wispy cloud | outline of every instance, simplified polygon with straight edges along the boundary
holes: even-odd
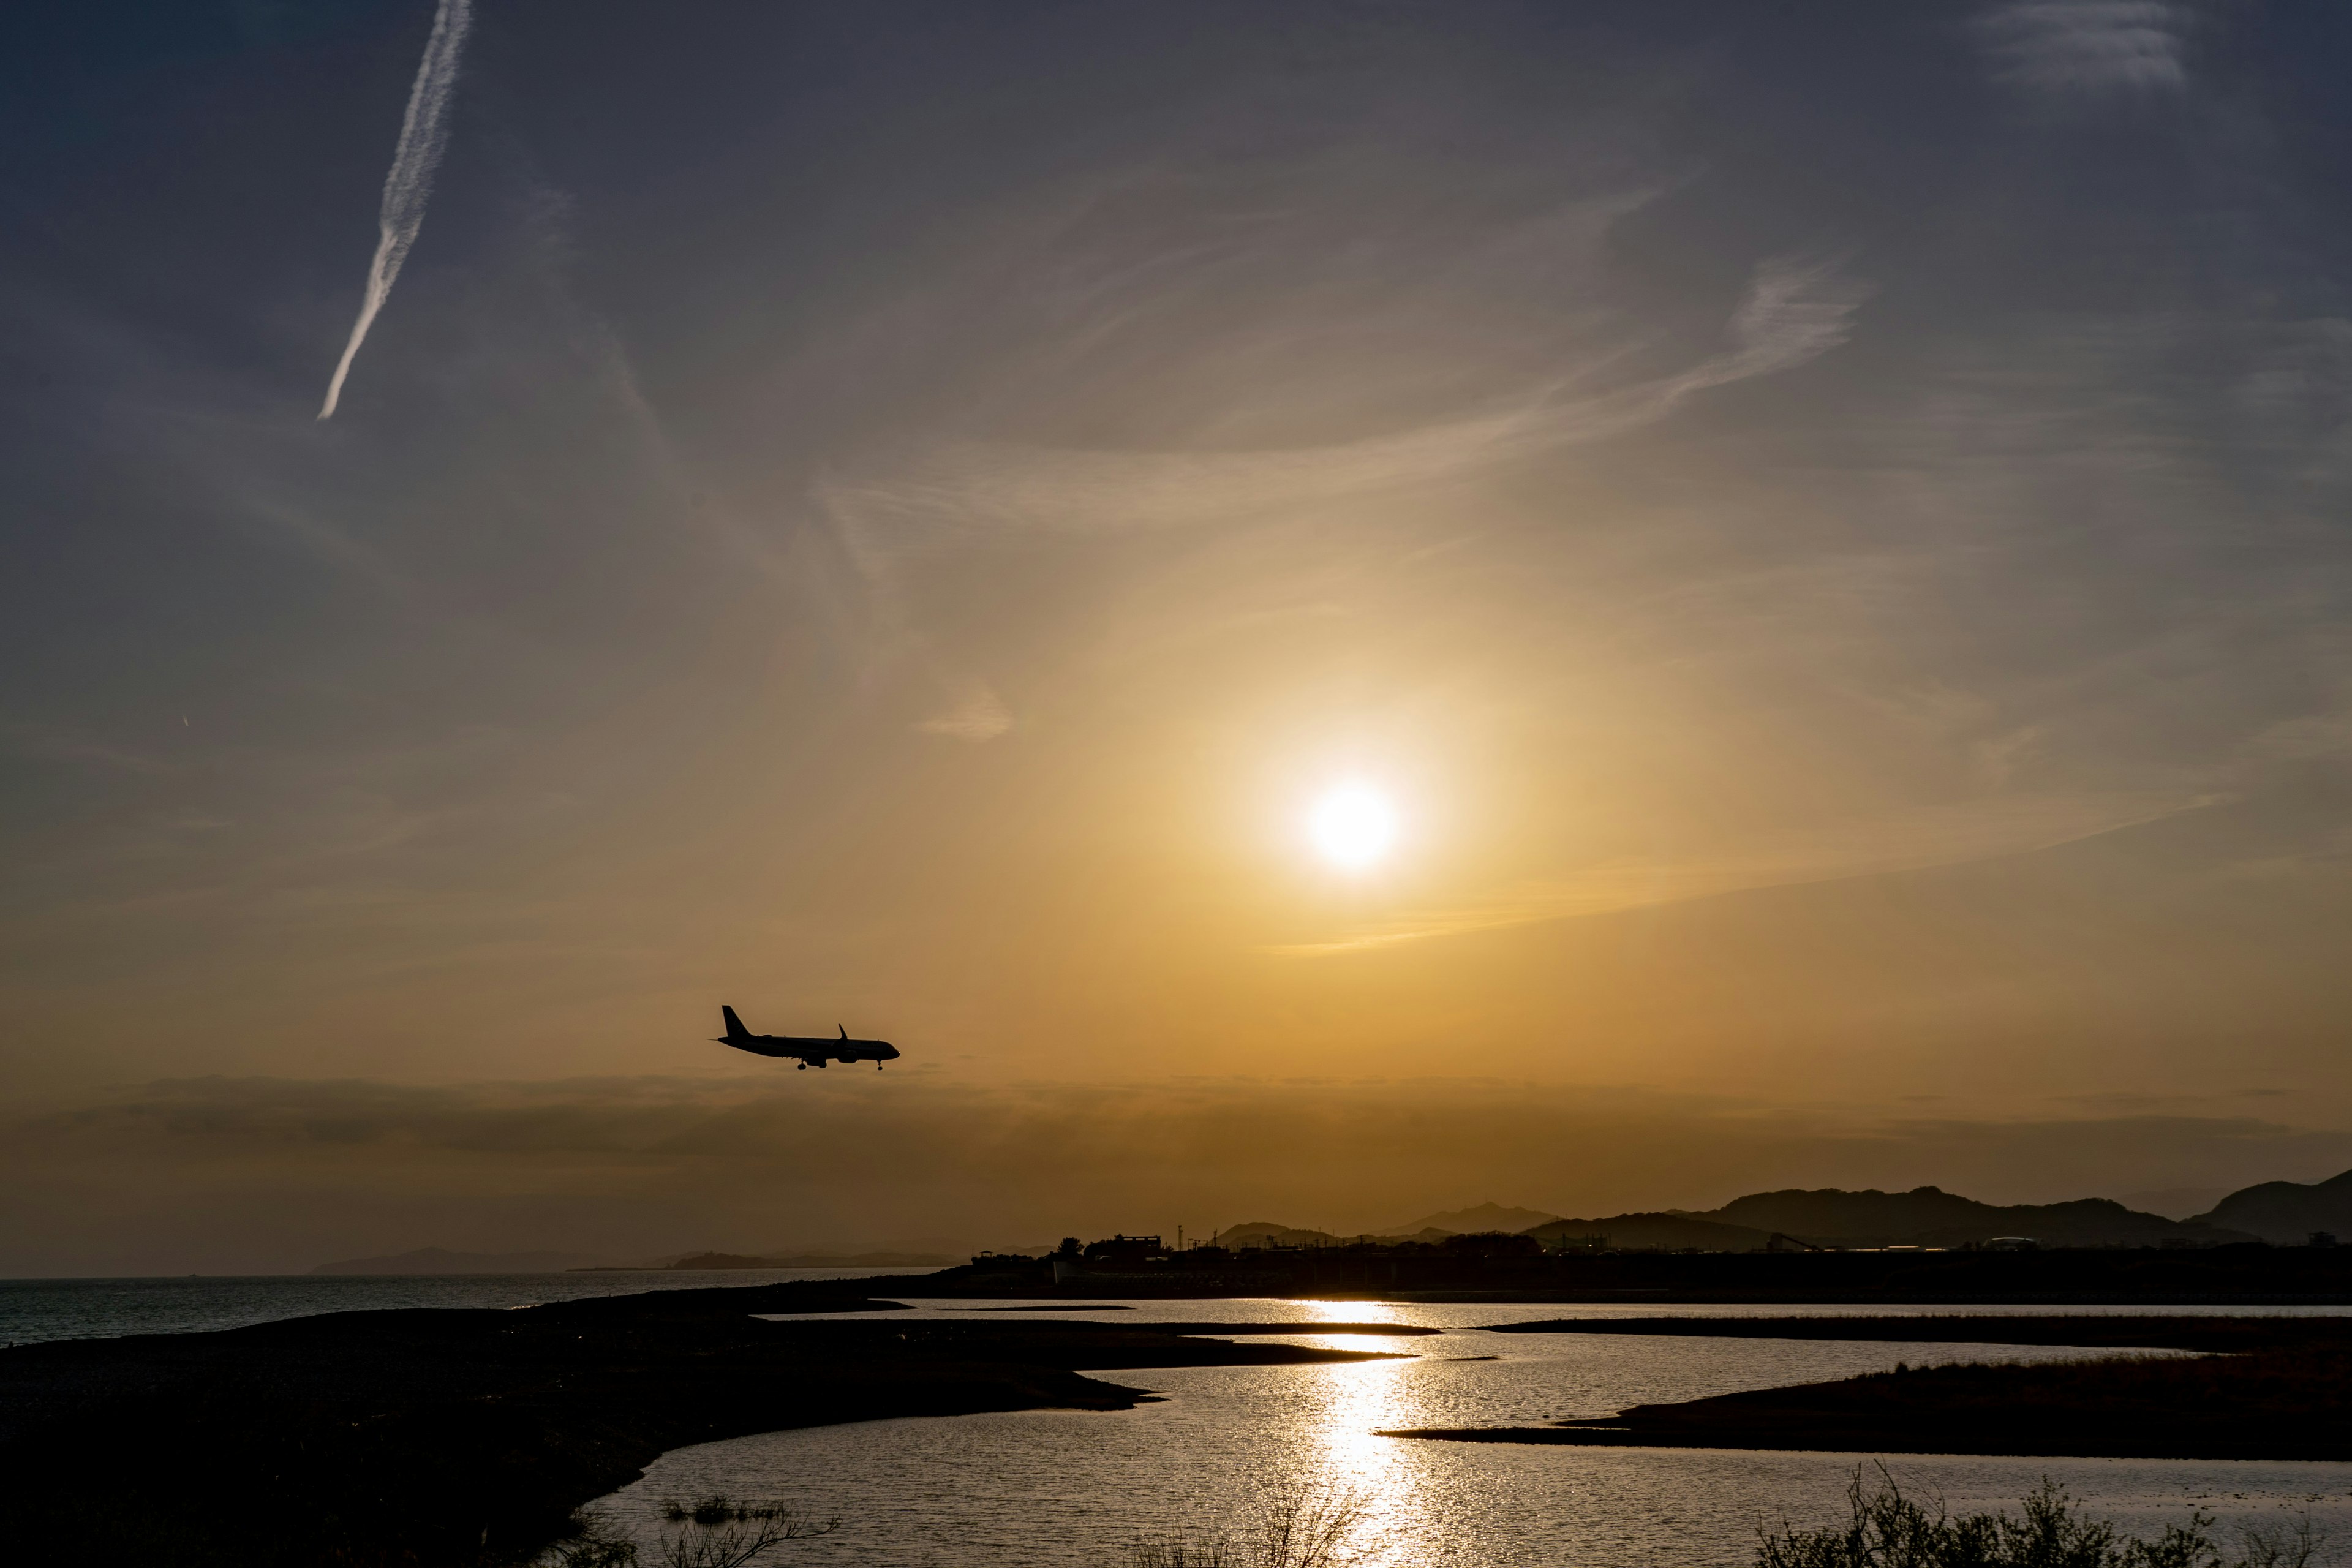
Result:
[[[27,725],[0,725],[0,732],[23,754],[51,761],[100,766],[147,776],[171,773],[173,764],[146,754],[79,736]]]
[[[2187,86],[2184,37],[2189,18],[2187,7],[2159,0],[2020,0],[1993,8],[1981,21],[1981,34],[2003,79],[2020,87],[2054,92],[2162,91]]]
[[[1729,854],[1667,862],[1615,861],[1588,868],[1573,877],[1507,889],[1488,900],[1454,907],[1411,911],[1322,941],[1269,947],[1264,951],[1283,956],[1322,957],[1439,937],[1678,902],[1728,893],[1953,866],[2053,847],[2215,804],[2211,798],[2157,795],[2088,795],[2081,796],[1997,796],[1979,802],[1900,811],[1810,833],[1788,831]]]
[[[1458,479],[1505,460],[1619,435],[1659,420],[1706,390],[1801,366],[1843,342],[1868,289],[1830,262],[1782,258],[1759,265],[1727,328],[1731,346],[1680,371],[1604,390],[1591,391],[1590,369],[1542,387],[1497,395],[1489,405],[1409,428],[1326,446],[1252,451],[1085,451],[968,442],[943,445],[887,475],[827,480],[817,494],[868,574],[882,574],[895,556],[921,543],[1002,531],[1085,532],[1152,529],[1276,517],[1386,491]]]
[[[1013,719],[1011,710],[997,692],[984,682],[973,681],[965,686],[961,700],[950,711],[921,721],[917,727],[924,732],[979,743],[997,739],[1013,728]]]
[[[380,210],[380,238],[367,277],[362,305],[348,342],[333,374],[318,417],[321,422],[333,416],[352,361],[381,309],[420,229],[444,144],[447,110],[458,76],[461,50],[471,22],[471,0],[441,0],[410,96],[394,156],[384,184]]]

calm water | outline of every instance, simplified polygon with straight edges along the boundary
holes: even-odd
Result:
[[[394,1308],[519,1308],[550,1301],[673,1289],[758,1285],[790,1279],[866,1278],[880,1274],[920,1274],[928,1269],[735,1270],[443,1276],[283,1276],[168,1279],[0,1279],[0,1345],[63,1339],[213,1331],[328,1312]]]
[[[1484,1326],[1549,1316],[1881,1313],[1885,1308],[1485,1306],[1228,1300],[1147,1302],[1087,1314],[1109,1321],[1397,1321],[1445,1328],[1444,1338],[1403,1341],[1318,1336],[1300,1342],[1411,1352],[1409,1358],[1345,1366],[1130,1370],[1103,1375],[1169,1396],[1128,1413],[1046,1412],[874,1423],[759,1436],[676,1451],[602,1506],[650,1535],[661,1500],[717,1492],[782,1500],[844,1523],[783,1561],[823,1568],[880,1564],[949,1568],[1115,1563],[1136,1537],[1238,1520],[1268,1493],[1295,1486],[1360,1498],[1371,1512],[1360,1542],[1378,1568],[1450,1563],[1467,1568],[1620,1568],[1748,1563],[1759,1522],[1831,1521],[1860,1456],[1523,1447],[1385,1440],[1370,1434],[1387,1426],[1540,1423],[1627,1406],[1944,1361],[2048,1359],[2071,1352],[2051,1348],[1488,1334]],[[783,1279],[865,1277],[870,1270],[782,1270],[514,1276],[0,1280],[0,1342],[227,1328],[318,1312],[394,1307],[503,1307],[657,1289],[755,1285]],[[2047,1473],[2128,1528],[2147,1533],[2200,1506],[2230,1521],[2275,1521],[2306,1510],[2332,1539],[2324,1562],[2352,1564],[2352,1465],[1910,1458],[1890,1461],[1906,1486],[1938,1491],[1956,1510],[2010,1505]],[[912,1301],[908,1316],[970,1315],[977,1302]]]
[[[843,1521],[838,1534],[801,1545],[789,1563],[1001,1567],[1114,1563],[1136,1537],[1241,1517],[1265,1494],[1290,1486],[1356,1496],[1371,1510],[1361,1542],[1372,1564],[1486,1564],[1562,1568],[1748,1563],[1759,1522],[1831,1521],[1861,1455],[1545,1448],[1404,1441],[1371,1436],[1388,1426],[1538,1423],[1675,1400],[1941,1361],[2052,1359],[2076,1352],[2041,1347],[1491,1334],[1481,1325],[1612,1310],[1591,1306],[1424,1306],[1248,1300],[1136,1303],[1104,1321],[1391,1321],[1445,1327],[1444,1338],[1409,1341],[1323,1337],[1301,1342],[1412,1352],[1410,1359],[1341,1366],[1133,1370],[1102,1374],[1170,1397],[1125,1413],[1045,1412],[879,1422],[765,1435],[675,1451],[602,1507],[650,1536],[660,1500],[719,1492],[778,1500]],[[2352,1465],[1903,1458],[1889,1464],[1905,1486],[1938,1491],[1954,1509],[2009,1506],[2048,1474],[2128,1528],[2147,1533],[2200,1506],[2230,1521],[2275,1522],[2308,1511],[2332,1539],[2325,1562],[2352,1561]],[[968,1315],[972,1302],[918,1302],[913,1315]],[[1622,1315],[1728,1313],[1742,1308],[1643,1308]],[[1752,1312],[1886,1310],[1771,1307]]]

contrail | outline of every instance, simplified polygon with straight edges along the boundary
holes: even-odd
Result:
[[[347,374],[420,228],[434,174],[442,153],[446,112],[458,74],[460,52],[471,21],[471,0],[441,0],[410,96],[394,160],[383,188],[380,216],[380,240],[370,268],[362,306],[348,342],[333,374],[317,419],[324,421],[334,414]]]

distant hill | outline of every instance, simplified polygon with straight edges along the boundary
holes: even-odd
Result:
[[[1751,1194],[1695,1217],[1843,1246],[1905,1245],[1950,1247],[2007,1236],[2031,1237],[2048,1246],[2154,1246],[2167,1241],[2209,1243],[2254,1239],[2252,1234],[2199,1221],[2181,1222],[2130,1210],[2109,1199],[2085,1199],[2050,1205],[1993,1205],[1925,1186],[1903,1193],[1830,1189],[1781,1191]]]
[[[1990,1205],[1926,1185],[1906,1192],[1791,1189],[1748,1194],[1711,1211],[1639,1212],[1592,1219],[1558,1217],[1493,1204],[1430,1215],[1409,1226],[1374,1234],[1385,1240],[1441,1241],[1452,1235],[1496,1230],[1532,1236],[1549,1246],[1580,1241],[1622,1248],[1744,1251],[1762,1248],[1775,1232],[1822,1246],[1955,1247],[2006,1237],[2026,1237],[2050,1247],[2140,1247],[2265,1242],[2302,1246],[2312,1232],[2331,1232],[2352,1243],[2352,1171],[2318,1184],[2266,1183],[2231,1194],[2205,1213],[2184,1220],[2134,1209],[2112,1199],[2083,1199],[2046,1205]],[[1332,1245],[1350,1238],[1259,1220],[1219,1233],[1227,1247]]]
[[[1443,1235],[1497,1232],[1518,1234],[1561,1217],[1538,1210],[1503,1206],[1489,1201],[1473,1208],[1433,1214],[1410,1223],[1370,1233],[1379,1236],[1426,1239],[1429,1231]]]
[[[2342,1236],[2352,1235],[2352,1170],[2320,1183],[2305,1184],[2281,1181],[2262,1184],[2231,1194],[2198,1219],[2205,1225],[2249,1233],[2277,1245],[2301,1245],[2312,1232],[2324,1231]]]
[[[969,1258],[935,1253],[879,1251],[857,1254],[789,1254],[774,1256],[754,1256],[711,1252],[690,1254],[662,1265],[667,1269],[881,1268],[944,1268],[967,1262]]]
[[[1287,1226],[1274,1222],[1257,1221],[1228,1227],[1215,1234],[1213,1239],[1217,1245],[1231,1248],[1273,1246],[1281,1247],[1328,1246],[1337,1244],[1340,1238],[1321,1231]]]
[[[1569,1241],[1633,1249],[1671,1249],[1692,1248],[1711,1251],[1747,1251],[1763,1248],[1769,1237],[1764,1230],[1675,1213],[1648,1212],[1596,1219],[1559,1218],[1526,1231],[1549,1246]]]
[[[768,1258],[836,1257],[878,1254],[941,1256],[961,1264],[990,1244],[966,1237],[932,1234],[886,1234],[840,1237],[786,1237],[761,1249],[758,1255]],[[993,1249],[1003,1253],[1018,1249],[996,1246]],[[1048,1243],[1042,1250],[1051,1250]]]
[[[1763,1247],[1767,1233],[1675,1214],[1633,1214],[1600,1220],[1546,1217],[1543,1222],[1508,1234],[1527,1234],[1549,1244],[1570,1237],[1589,1240],[1605,1237],[1610,1247],[1637,1248],[1699,1248],[1710,1250],[1748,1250]],[[1344,1244],[1357,1237],[1260,1221],[1229,1227],[1217,1234],[1218,1244],[1230,1247],[1333,1246]],[[1504,1225],[1482,1224],[1486,1211],[1472,1210],[1429,1216],[1433,1220],[1471,1216],[1472,1224],[1460,1229],[1428,1224],[1411,1233],[1364,1233],[1384,1242],[1403,1241],[1442,1242],[1452,1237],[1506,1230]],[[1514,1213],[1490,1205],[1485,1210],[1508,1215]]]
[[[553,1251],[530,1251],[509,1253],[476,1253],[428,1247],[394,1255],[342,1260],[320,1265],[308,1271],[312,1275],[452,1275],[552,1273],[597,1265],[601,1261],[592,1255]]]
[[[2127,1208],[2179,1220],[2200,1217],[2229,1194],[2229,1189],[2219,1187],[2158,1189],[2116,1194],[2116,1200]]]

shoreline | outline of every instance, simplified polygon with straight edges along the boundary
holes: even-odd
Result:
[[[1395,1353],[1246,1342],[1271,1334],[1431,1333],[1397,1324],[1095,1324],[1064,1319],[811,1317],[893,1310],[899,1302],[814,1281],[591,1297],[515,1310],[408,1308],[329,1313],[209,1332],[43,1342],[0,1352],[0,1470],[41,1508],[27,1510],[18,1546],[31,1561],[151,1561],[256,1568],[332,1563],[350,1568],[503,1568],[526,1563],[563,1531],[572,1510],[634,1481],[656,1457],[676,1447],[761,1432],[887,1418],[1055,1407],[1108,1411],[1131,1408],[1149,1393],[1096,1375],[1157,1367],[1356,1363]]]
[[[43,1504],[29,1527],[37,1561],[95,1555],[250,1568],[333,1561],[352,1568],[507,1568],[526,1563],[562,1531],[572,1509],[626,1485],[669,1449],[755,1433],[877,1419],[1045,1408],[1121,1411],[1150,1396],[1103,1374],[1153,1367],[1352,1363],[1392,1353],[1265,1343],[1270,1336],[1380,1335],[1402,1344],[1444,1331],[1411,1323],[1081,1321],[1055,1310],[1021,1318],[978,1295],[906,1291],[940,1303],[971,1301],[971,1315],[908,1318],[889,1285],[936,1285],[929,1275],[649,1289],[519,1308],[404,1308],[332,1312],[206,1332],[43,1342],[0,1352],[0,1466]],[[2352,1459],[2341,1411],[2352,1405],[2352,1318],[1946,1313],[1844,1316],[1555,1318],[1496,1325],[1498,1331],[2034,1344],[2193,1352],[2196,1359],[2117,1356],[2078,1362],[1942,1367],[1628,1409],[1612,1416],[1521,1427],[1388,1429],[1385,1437],[1544,1445],[2185,1458]]]
[[[1349,1247],[1185,1252],[1136,1265],[1057,1268],[1053,1259],[989,1256],[923,1275],[884,1275],[860,1282],[877,1293],[930,1298],[1055,1300],[1266,1298],[1392,1301],[1403,1304],[1711,1305],[1937,1305],[2352,1307],[2352,1248],[2302,1248],[2245,1244],[2199,1249],[2055,1247],[2032,1251],[1770,1253],[1451,1253]]]
[[[2352,1457],[2352,1319],[2325,1317],[2208,1319],[2088,1315],[2076,1318],[1986,1317],[1614,1320],[1559,1320],[1501,1327],[1499,1331],[2065,1345],[2111,1352],[2064,1362],[1939,1365],[1693,1400],[1628,1407],[1611,1416],[1566,1420],[1541,1426],[1406,1428],[1381,1432],[1390,1437],[1528,1445],[2041,1457],[2345,1462]],[[2189,1352],[2158,1356],[2129,1354],[2134,1350]]]

